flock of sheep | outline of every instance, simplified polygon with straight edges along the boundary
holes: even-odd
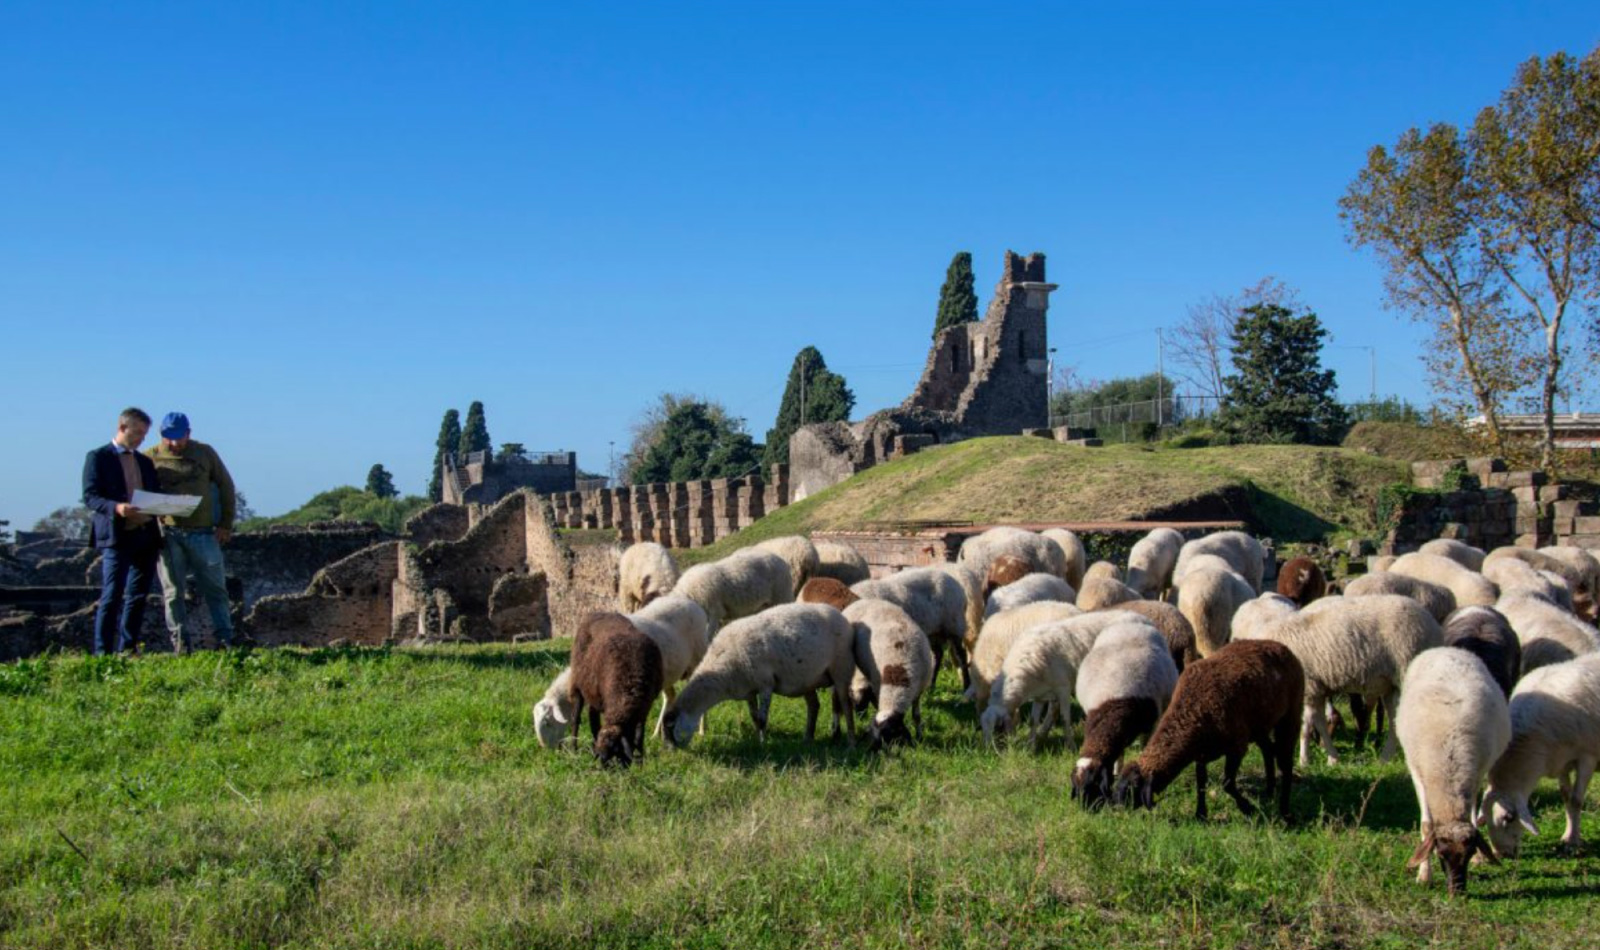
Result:
[[[872,749],[922,739],[921,702],[948,653],[989,743],[1020,728],[1024,705],[1034,745],[1060,721],[1074,756],[1071,795],[1092,807],[1110,801],[1147,807],[1188,765],[1196,766],[1197,816],[1206,816],[1207,763],[1223,759],[1223,789],[1247,814],[1255,809],[1238,787],[1238,768],[1251,745],[1264,756],[1266,794],[1287,818],[1295,759],[1307,765],[1314,741],[1334,764],[1335,696],[1348,696],[1360,746],[1373,713],[1393,719],[1381,756],[1403,749],[1419,802],[1422,840],[1407,866],[1425,883],[1437,855],[1452,893],[1464,890],[1469,863],[1516,856],[1523,832],[1535,832],[1529,794],[1543,777],[1558,778],[1568,820],[1562,846],[1580,845],[1579,813],[1600,752],[1600,634],[1590,622],[1600,601],[1600,561],[1579,547],[1478,549],[1441,539],[1399,558],[1387,558],[1335,594],[1314,561],[1296,557],[1279,571],[1276,592],[1262,592],[1266,552],[1249,534],[1226,530],[1186,542],[1175,530],[1157,528],[1133,546],[1125,571],[1106,561],[1087,565],[1084,546],[1071,531],[997,527],[966,541],[957,561],[870,579],[865,561],[847,545],[781,537],[681,573],[666,548],[645,542],[628,548],[620,564],[619,612],[592,613],[576,632],[571,661],[533,708],[538,739],[549,748],[575,738],[585,709],[600,761],[625,765],[643,757],[650,710],[666,694],[654,732],[673,747],[687,748],[711,707],[743,699],[763,740],[774,695],[806,699],[806,739],[814,739],[822,689],[830,688],[833,735],[854,741],[856,714],[876,708],[867,730]],[[1085,713],[1082,748],[1075,748],[1074,704]],[[1139,758],[1123,765],[1126,749],[1145,737]]]

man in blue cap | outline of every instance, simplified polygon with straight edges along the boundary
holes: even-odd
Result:
[[[203,500],[190,516],[161,518],[164,540],[158,571],[163,586],[166,622],[175,650],[182,655],[199,646],[189,627],[184,591],[191,571],[210,614],[215,634],[224,648],[234,641],[221,546],[229,541],[235,517],[236,495],[232,477],[212,447],[190,437],[190,422],[183,412],[170,412],[162,419],[160,430],[161,442],[148,453],[160,477],[160,483],[165,493],[198,496]]]

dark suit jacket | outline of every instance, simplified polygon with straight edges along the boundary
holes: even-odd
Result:
[[[83,501],[92,513],[91,534],[95,548],[111,547],[135,549],[160,546],[159,529],[154,519],[135,529],[129,529],[121,518],[116,517],[116,505],[128,501],[130,495],[117,450],[109,443],[87,453],[83,471]],[[159,491],[159,477],[153,462],[141,453],[133,452],[146,491]]]

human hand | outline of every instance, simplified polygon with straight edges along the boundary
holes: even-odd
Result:
[[[231,529],[225,528],[218,528],[215,533],[217,539],[220,544],[227,544],[231,539],[232,533]]]
[[[136,506],[130,503],[118,503],[115,508],[117,516],[126,517],[140,513],[140,509]]]

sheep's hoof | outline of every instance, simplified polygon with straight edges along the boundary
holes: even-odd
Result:
[[[1336,755],[1329,754],[1326,759],[1326,765],[1333,766],[1339,764],[1340,758]]]
[[[1568,841],[1564,840],[1559,842],[1556,849],[1558,854],[1569,857],[1574,857],[1582,855],[1585,849],[1581,841]]]

